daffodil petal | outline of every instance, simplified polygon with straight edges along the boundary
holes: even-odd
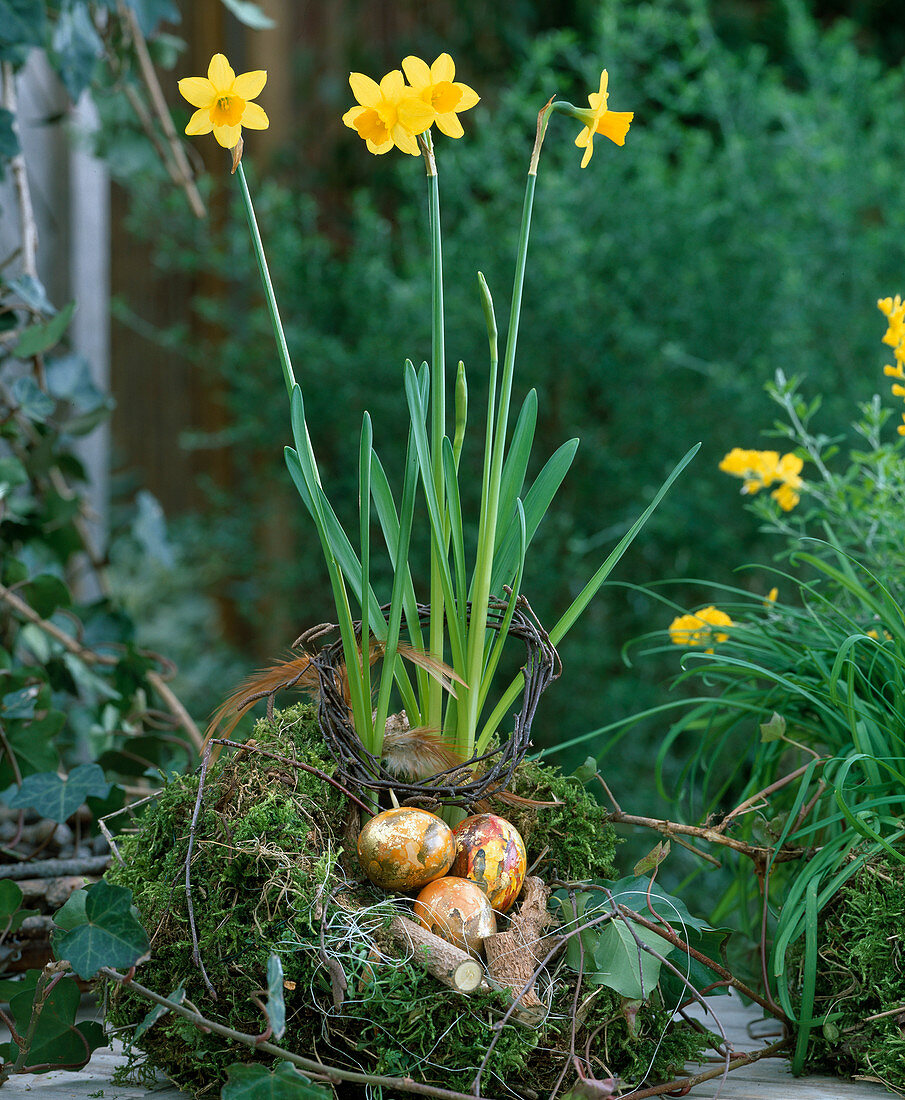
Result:
[[[454,111],[449,113],[439,114],[436,117],[436,124],[439,130],[444,134],[452,138],[461,138],[464,134],[464,130],[460,121]]]
[[[634,116],[632,112],[616,112],[608,111],[599,121],[596,128],[597,132],[607,137],[619,146],[624,145],[626,135]]]
[[[242,119],[242,125],[248,128],[258,130],[263,130],[269,128],[269,118],[263,109],[256,103],[247,103],[245,109]]]
[[[247,101],[254,99],[259,95],[266,83],[267,75],[267,70],[255,70],[238,75],[235,79],[232,92]]]
[[[431,69],[423,60],[414,56],[408,56],[402,62],[402,69],[409,83],[415,91],[419,92],[431,84]]]
[[[419,155],[420,151],[416,138],[413,133],[401,124],[397,124],[392,128],[391,133],[393,143],[402,151],[415,156]]]
[[[430,67],[430,76],[431,82],[436,83],[443,81],[454,82],[455,70],[455,66],[451,56],[447,53],[441,53]]]
[[[591,159],[593,154],[593,146],[592,142],[589,142],[586,149],[580,165],[581,168],[585,168]]]
[[[608,70],[602,70],[600,78],[599,90],[597,94],[602,97],[607,96],[608,80]]]
[[[480,96],[469,86],[459,82],[455,82],[455,86],[460,93],[460,99],[456,108],[457,112],[469,109],[475,105],[480,101]]]
[[[179,93],[195,108],[208,108],[216,97],[216,90],[209,79],[202,77],[189,77],[178,80]]]
[[[382,155],[388,152],[394,148],[394,144],[392,138],[382,143],[377,143],[370,139],[366,139],[366,145],[369,151],[376,155]]]
[[[435,112],[421,99],[411,96],[398,103],[397,110],[398,124],[405,128],[410,134],[415,135],[428,129],[435,119]]]
[[[404,91],[404,79],[400,70],[396,69],[388,73],[381,79],[379,87],[381,95],[386,99],[391,101],[400,99]]]
[[[236,78],[236,74],[228,62],[227,58],[221,53],[217,53],[212,57],[208,71],[208,79],[214,87],[217,94],[229,92]]]
[[[591,129],[586,126],[579,133],[575,139],[575,145],[581,148],[588,146],[591,140]]]
[[[354,96],[361,106],[375,108],[382,99],[380,87],[374,80],[364,74],[352,72],[349,77],[349,83]]]
[[[357,106],[351,108],[343,114],[342,121],[348,128],[356,129],[356,121],[363,112],[370,109],[363,106]]]
[[[237,144],[241,134],[241,125],[236,125],[232,126],[219,126],[213,127],[214,136],[219,145],[227,149],[233,149]]]
[[[204,107],[195,111],[191,117],[187,126],[186,125],[185,133],[190,136],[197,136],[206,134],[212,131],[213,125],[210,119],[210,111]]]

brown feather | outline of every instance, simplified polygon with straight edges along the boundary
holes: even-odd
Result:
[[[204,741],[205,746],[214,736],[229,738],[246,708],[259,699],[291,686],[304,691],[317,692],[318,680],[315,670],[311,666],[311,657],[307,653],[279,661],[246,677],[213,714],[207,728]]]
[[[398,776],[406,776],[415,780],[423,779],[463,764],[463,758],[436,730],[425,727],[409,728],[404,716],[393,716],[388,722],[383,742],[382,757],[389,771]]]

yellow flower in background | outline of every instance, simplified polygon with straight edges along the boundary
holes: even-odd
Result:
[[[895,366],[886,364],[883,371],[886,376],[905,381],[905,321],[905,304],[898,294],[893,298],[878,299],[878,307],[888,319],[889,325],[882,341],[894,347],[894,354],[897,361]],[[893,395],[899,397],[905,397],[905,387],[895,382],[891,388]],[[902,415],[903,423],[897,426],[898,434],[905,436],[905,414]]]
[[[425,61],[413,56],[406,57],[402,63],[402,69],[414,93],[431,108],[438,129],[447,136],[457,139],[465,134],[457,114],[476,105],[480,98],[474,90],[463,83],[455,81],[455,65],[450,55],[444,52],[429,67]]]
[[[722,471],[744,479],[742,493],[753,494],[777,481],[782,483],[771,495],[777,502],[782,510],[789,511],[800,502],[799,490],[805,485],[800,473],[803,467],[803,459],[791,453],[781,456],[775,451],[762,451],[733,448],[718,465]]]
[[[774,586],[770,590],[764,600],[762,605],[766,608],[769,608],[775,605],[778,595],[778,588]]]
[[[582,169],[589,163],[593,153],[593,141],[595,134],[601,134],[622,147],[634,116],[633,112],[616,112],[608,110],[608,71],[602,70],[598,92],[588,94],[589,109],[576,108],[574,116],[584,123],[584,128],[575,139],[576,146],[586,149],[581,164]]]
[[[350,86],[358,104],[343,115],[344,125],[356,130],[365,141],[370,152],[380,155],[388,152],[394,147],[412,155],[419,155],[417,135],[427,130],[436,118],[434,109],[405,84],[402,74],[399,70],[393,70],[382,78],[379,84],[362,73],[351,73],[349,79]]]
[[[233,149],[240,140],[242,127],[261,130],[268,128],[269,120],[263,109],[251,101],[259,95],[268,79],[265,70],[247,72],[237,76],[224,55],[218,52],[211,59],[207,77],[189,77],[178,80],[180,94],[197,109],[190,119],[185,131],[186,135],[197,136],[213,132],[216,141],[224,148]]]
[[[669,635],[673,644],[685,646],[699,646],[725,642],[730,636],[724,631],[714,631],[712,627],[730,627],[735,625],[727,614],[711,605],[691,614],[675,617],[669,628]],[[706,653],[714,653],[713,648],[707,648]]]

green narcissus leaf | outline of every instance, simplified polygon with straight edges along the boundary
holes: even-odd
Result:
[[[222,1100],[330,1100],[333,1091],[325,1086],[313,1083],[287,1062],[280,1062],[272,1073],[259,1064],[236,1064],[228,1067],[228,1079],[221,1093]]]
[[[62,778],[54,772],[46,772],[25,776],[19,790],[5,800],[11,808],[33,808],[42,816],[59,823],[65,822],[84,802],[87,796],[105,797],[109,792],[109,784],[106,780],[102,769],[96,764],[78,766],[71,771],[68,777]]]
[[[131,890],[110,885],[102,880],[85,890],[84,907],[84,923],[77,924],[54,937],[53,947],[56,958],[68,960],[76,974],[85,979],[92,978],[101,967],[131,967],[149,950],[149,940],[134,911]]]

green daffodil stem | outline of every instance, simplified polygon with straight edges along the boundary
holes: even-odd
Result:
[[[427,169],[431,246],[432,321],[431,373],[431,468],[437,498],[442,516],[446,512],[442,444],[445,433],[445,345],[439,193],[438,177],[429,134],[425,134],[422,144]],[[444,625],[445,609],[439,556],[446,549],[432,544],[431,567],[429,643],[430,653],[439,660],[444,660]],[[436,678],[431,678],[428,693],[428,725],[436,730],[443,727],[443,688]]]
[[[240,160],[236,172],[240,182],[240,188],[256,260],[264,290],[287,391],[290,395],[296,382],[292,367],[287,344],[265,255],[243,166]]]
[[[528,174],[516,257],[516,264],[500,391],[499,407],[494,435],[489,476],[485,475],[482,497],[469,629],[466,671],[467,694],[465,704],[459,709],[458,748],[467,755],[472,755],[483,701],[481,688],[484,670],[487,613],[493,567],[501,481],[507,434],[520,314],[536,180],[536,157],[532,156],[531,169]]]

